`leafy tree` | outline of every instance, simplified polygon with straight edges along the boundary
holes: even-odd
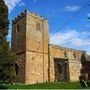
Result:
[[[0,83],[2,83],[2,84],[6,82],[12,82],[15,76],[15,62],[16,58],[15,54],[12,53],[9,47],[9,41],[8,43],[6,37],[8,33],[8,25],[9,27],[8,18],[8,9],[3,0],[0,0],[0,12],[1,10],[0,17]]]
[[[12,82],[15,76],[15,62],[17,58],[16,58],[16,55],[14,53],[11,52],[10,48],[9,48],[9,42],[6,41],[6,39],[3,40],[3,39],[0,41],[0,83],[2,83],[2,84],[6,82]],[[5,37],[6,38],[6,37]]]
[[[8,43],[6,42],[5,45],[3,47],[0,45],[0,83],[2,83],[2,84],[6,82],[12,82],[15,76],[15,60],[16,60],[16,57],[15,54],[14,54],[10,51],[10,49],[8,48]],[[4,48],[3,48],[4,47]]]

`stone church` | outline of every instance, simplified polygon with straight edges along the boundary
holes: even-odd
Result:
[[[12,22],[12,33],[11,50],[18,55],[18,59],[16,63],[16,81],[19,82],[27,84],[39,83],[46,82],[52,82],[56,81],[63,82],[74,82],[79,80],[79,78],[82,66],[81,61],[85,60],[85,57],[87,57],[87,53],[84,51],[67,48],[59,46],[49,44],[50,40],[49,33],[49,27],[48,20],[47,20],[40,16],[34,13],[32,13],[27,10],[26,10],[23,12],[15,18]]]
[[[61,82],[73,82],[78,81],[82,70],[81,71],[82,66],[82,61],[85,61],[87,57],[87,53],[84,51],[77,50],[63,47],[54,45],[52,45],[48,42],[50,42],[49,31],[49,27],[48,20],[47,20],[40,16],[34,13],[31,13],[27,10],[26,10],[23,12],[15,18],[12,22],[12,36],[11,45],[11,49],[18,57],[18,58],[15,65],[15,78],[16,82],[19,82],[27,84],[39,83],[46,82],[52,82],[56,81]],[[3,0],[0,0],[0,31],[5,30],[5,28],[8,33],[8,9]],[[83,63],[85,67],[86,67],[88,63],[88,67],[89,67],[88,61]],[[0,33],[0,39],[2,38],[1,31]],[[87,67],[87,70],[84,70],[85,72],[89,70],[88,69]]]
[[[27,84],[39,83],[46,82],[52,82],[56,81],[61,82],[74,82],[79,80],[79,77],[82,71],[82,69],[84,73],[88,73],[88,76],[90,76],[89,70],[90,62],[85,62],[85,61],[87,57],[87,53],[84,51],[72,49],[54,45],[52,45],[48,42],[50,42],[49,33],[49,27],[48,20],[47,20],[40,16],[34,13],[31,13],[27,10],[26,10],[23,12],[15,18],[12,22],[12,36],[11,49],[18,57],[18,58],[15,65],[16,72],[15,74],[15,78],[16,82],[19,82]],[[8,24],[9,24],[8,17],[8,9],[3,0],[0,0],[0,40],[2,39],[2,35],[1,31],[4,30],[7,32],[6,34],[8,34]],[[87,68],[83,70],[83,66]]]

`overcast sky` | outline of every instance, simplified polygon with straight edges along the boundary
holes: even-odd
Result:
[[[43,17],[48,19],[49,20],[50,32],[50,43],[53,44],[66,47],[82,50],[84,50],[88,52],[89,55],[90,53],[90,20],[87,18],[90,17],[90,0],[5,0],[5,1],[9,8],[9,19],[11,24],[11,22],[12,18],[13,19],[19,14],[27,8],[30,12],[33,12],[38,14]],[[8,37],[7,37],[10,42],[11,38],[11,25],[10,26],[10,28]]]

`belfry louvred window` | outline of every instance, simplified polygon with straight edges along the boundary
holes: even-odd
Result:
[[[40,23],[37,23],[36,30],[41,30]]]
[[[67,53],[65,51],[64,53],[64,57],[67,57]]]
[[[73,57],[76,58],[76,54],[74,53],[73,52]]]

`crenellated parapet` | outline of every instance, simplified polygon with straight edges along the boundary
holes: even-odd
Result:
[[[56,45],[54,45],[50,44],[51,47],[54,48],[55,48],[68,51],[76,52],[80,52],[81,54],[81,52],[86,53],[86,51],[74,49],[72,48],[64,47]]]
[[[16,18],[12,20],[12,22],[13,24],[20,20],[22,19],[20,18],[24,18],[22,17],[26,16],[27,12],[27,8],[26,10],[23,11],[25,12],[21,12],[17,17],[14,17]]]
[[[22,18],[27,15],[31,16],[37,19],[43,20],[47,22],[48,22],[48,20],[39,15],[35,13],[29,12],[27,8],[25,11],[24,9],[23,13],[22,11],[20,15],[19,15],[14,19],[13,19],[12,23],[15,23]]]
[[[70,48],[59,46],[55,45],[51,45],[50,43],[50,49],[52,57],[53,55],[57,57],[71,59],[69,60],[76,59],[74,60],[78,59],[76,60],[81,60],[83,56],[84,58],[85,56],[84,60],[87,56],[87,52],[86,51],[78,50]]]

